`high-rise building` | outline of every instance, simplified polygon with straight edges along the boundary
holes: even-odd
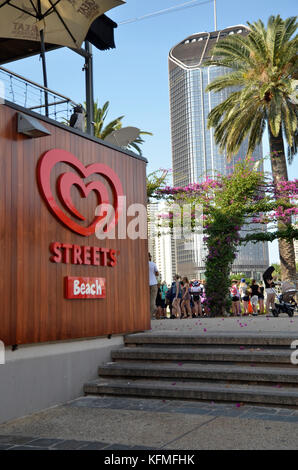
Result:
[[[173,277],[176,273],[177,268],[176,255],[176,241],[169,232],[169,230],[157,230],[158,215],[167,211],[166,204],[160,202],[158,203],[152,203],[148,205],[148,246],[153,260],[156,264],[160,275],[159,278],[162,281],[166,281],[167,285],[171,284],[173,280]]]
[[[238,25],[214,32],[193,34],[182,41],[171,49],[169,55],[169,78],[173,175],[174,185],[183,186],[190,183],[202,181],[207,176],[214,177],[216,173],[227,174],[239,158],[244,158],[247,152],[247,141],[244,141],[237,155],[228,164],[226,154],[220,151],[214,140],[214,130],[206,128],[209,111],[229,96],[230,90],[225,90],[217,93],[205,92],[207,85],[217,77],[229,72],[225,68],[214,66],[203,67],[204,62],[211,58],[211,51],[215,44],[227,35],[236,34],[246,35],[249,29],[242,25]],[[191,240],[177,240],[177,268],[180,274],[186,275],[190,278],[199,277],[203,273],[205,252],[203,243],[202,235],[193,235]],[[250,243],[245,246],[241,247],[233,267],[233,272],[241,272],[246,276],[252,276],[256,277],[268,267],[269,260],[267,243],[254,244]],[[252,154],[255,159],[262,158],[262,149],[259,145]]]

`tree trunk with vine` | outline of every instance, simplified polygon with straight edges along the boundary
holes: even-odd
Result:
[[[274,183],[278,183],[283,180],[288,180],[288,175],[286,159],[285,155],[283,138],[281,128],[277,137],[274,136],[271,131],[269,125],[269,140],[272,172]],[[281,271],[281,277],[283,281],[290,280],[296,280],[296,275],[295,254],[293,241],[288,241],[284,239],[279,239],[278,242],[280,261]],[[287,226],[284,222],[278,222],[278,230],[285,230]]]

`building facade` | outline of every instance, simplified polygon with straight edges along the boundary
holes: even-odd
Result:
[[[245,158],[247,150],[247,142],[243,143],[238,153],[233,158],[231,162],[227,162],[227,155],[220,151],[214,140],[214,130],[206,128],[209,111],[229,96],[229,89],[216,93],[205,93],[206,86],[217,77],[227,73],[225,68],[212,66],[204,67],[204,62],[211,58],[211,52],[216,42],[231,34],[239,34],[244,35],[248,33],[248,29],[242,25],[238,25],[219,31],[208,33],[199,33],[189,36],[171,49],[169,55],[169,78],[173,176],[174,185],[181,186],[204,180],[206,176],[213,177],[217,174],[227,174],[232,171],[235,163],[239,158]],[[204,271],[204,265],[205,249],[201,235],[193,235],[190,240],[176,240],[177,250],[177,268],[180,274],[185,275],[191,278],[201,277]],[[250,244],[240,248],[240,250],[233,266],[233,271],[242,273],[246,276],[260,277],[261,273],[268,267],[269,260],[267,243]],[[252,154],[255,159],[262,159],[262,149],[259,145]]]
[[[162,214],[167,211],[166,204],[161,202],[155,203],[148,204],[148,245],[149,251],[152,255],[152,259],[156,264],[160,275],[159,276],[160,281],[164,281],[169,285],[170,285],[177,270],[176,247],[176,241],[169,232],[169,230],[158,230],[157,226],[158,220],[158,215]]]

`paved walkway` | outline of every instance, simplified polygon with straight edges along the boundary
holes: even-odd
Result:
[[[86,396],[62,405],[51,408],[24,418],[0,425],[0,449],[24,450],[57,449],[79,449],[83,450],[96,449],[111,451],[116,450],[124,450],[128,451],[150,449],[157,451],[169,450],[274,449],[298,449],[298,409],[257,406],[243,405],[239,403],[226,403],[200,402],[160,399],[148,399]],[[152,321],[152,331],[161,330],[196,331],[202,334],[219,331],[234,332],[276,332],[285,334],[298,332],[298,315],[291,319],[282,316],[278,318],[257,317],[253,318],[241,318],[174,320]]]
[[[225,317],[214,318],[202,317],[194,319],[176,319],[154,320],[152,322],[152,330],[155,331],[170,330],[198,332],[198,333],[225,332],[241,333],[284,333],[284,334],[297,332],[297,340],[298,338],[298,315],[295,314],[294,317],[290,318],[286,314],[282,314],[276,318],[272,316],[261,315],[257,316]]]

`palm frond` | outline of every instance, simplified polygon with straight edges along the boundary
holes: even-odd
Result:
[[[232,71],[223,76],[218,77],[207,86],[206,91],[211,93],[234,90],[227,99],[213,108],[208,117],[208,128],[214,128],[214,137],[217,144],[230,155],[237,152],[245,138],[248,138],[248,153],[251,153],[260,142],[267,123],[273,136],[279,136],[281,128],[288,143],[290,159],[297,150],[297,103],[291,101],[298,76],[297,57],[297,36],[293,37],[297,29],[297,17],[292,17],[284,20],[278,15],[268,18],[267,28],[261,20],[248,25],[250,29],[248,36],[229,36],[218,42],[213,51],[214,57],[205,64],[225,67]]]

